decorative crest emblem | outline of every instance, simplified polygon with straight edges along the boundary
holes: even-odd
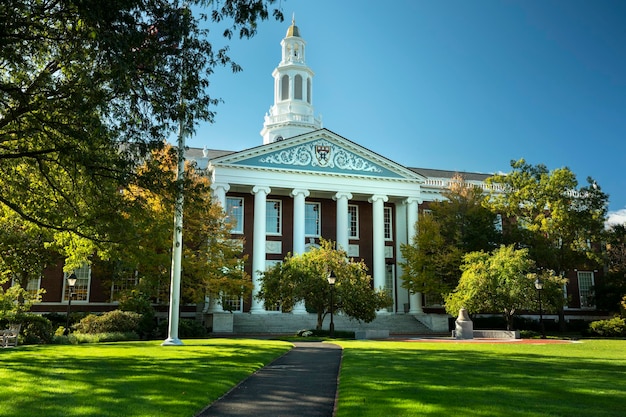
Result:
[[[326,145],[317,145],[316,144],[315,149],[316,158],[320,166],[327,166],[330,161],[330,157],[331,147]]]

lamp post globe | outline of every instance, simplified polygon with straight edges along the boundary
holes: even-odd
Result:
[[[64,332],[64,335],[69,335],[70,331],[70,323],[71,303],[74,293],[74,288],[77,281],[77,277],[75,273],[71,273],[67,278],[68,292],[68,308],[67,313],[66,324]]]
[[[544,286],[543,280],[540,278],[538,276],[534,283],[536,289],[538,294],[539,312],[539,317],[541,333],[541,338],[544,339],[546,338],[544,325],[543,318],[542,299],[541,294],[542,291]]]
[[[330,314],[331,312],[330,321],[329,336],[334,338],[334,289],[336,281],[336,277],[333,270],[327,275],[327,280],[330,286]]]

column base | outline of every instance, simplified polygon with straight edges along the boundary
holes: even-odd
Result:
[[[185,344],[180,340],[181,339],[176,338],[167,338],[166,340],[162,342],[161,346],[181,346]]]

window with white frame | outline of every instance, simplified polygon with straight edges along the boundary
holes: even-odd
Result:
[[[439,307],[443,305],[443,299],[440,293],[430,292],[428,293],[424,293],[424,306],[431,307]]]
[[[227,197],[226,202],[226,212],[229,220],[231,221],[232,225],[231,233],[236,234],[242,234],[244,230],[243,228],[244,224],[244,215],[243,198],[239,197]]]
[[[280,235],[282,231],[281,230],[281,217],[282,212],[281,207],[281,200],[266,200],[266,233],[269,235]]]
[[[500,214],[496,214],[495,222],[494,223],[494,227],[497,232],[502,233],[503,231],[503,226],[502,215]]]
[[[237,295],[233,296],[227,295],[223,295],[221,299],[221,303],[224,310],[232,312],[243,312],[243,298]]]
[[[392,216],[391,207],[384,207],[384,239],[387,240],[392,240]]]
[[[386,264],[385,279],[385,292],[394,300],[394,304],[387,307],[387,312],[393,312],[395,303],[394,291],[394,276],[395,278],[394,269],[394,264]]]
[[[264,309],[269,312],[282,312],[282,305],[281,303],[277,303],[272,305],[266,304],[264,304]],[[282,264],[282,261],[278,260],[266,260],[265,267],[266,265],[266,270],[272,268],[278,264]]]
[[[36,277],[38,278],[31,278],[29,279],[26,287],[26,291],[30,294],[32,295],[36,295],[40,289],[41,277]]]
[[[36,295],[37,294],[39,289],[40,289],[40,285],[41,277],[36,277],[38,278],[30,278],[27,283],[25,290],[32,295]],[[14,285],[18,283],[18,281],[14,276],[12,279],[11,285]]]
[[[88,301],[89,297],[90,282],[91,274],[91,269],[89,265],[86,264],[81,267],[73,271],[77,279],[72,291],[73,296],[72,301]],[[67,277],[72,273],[64,273],[64,301],[69,300],[69,296],[70,288],[67,282]]]
[[[594,273],[591,271],[577,271],[578,278],[578,282],[580,302],[581,308],[594,308],[594,296],[593,292],[594,280]]]
[[[354,239],[359,239],[359,227],[358,210],[358,206],[354,205],[348,205],[348,237]]]
[[[138,271],[134,270],[135,271],[125,271],[121,274],[113,279],[111,285],[111,301],[118,301],[121,293],[133,289],[137,286],[138,282]]]
[[[320,237],[320,203],[308,202],[305,205],[305,235],[311,237]]]

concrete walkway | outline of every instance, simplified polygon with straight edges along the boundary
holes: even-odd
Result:
[[[341,347],[331,343],[311,342],[297,342],[292,350],[252,375],[230,391],[226,395],[203,410],[195,417],[332,417],[334,412],[339,372],[342,354]]]

